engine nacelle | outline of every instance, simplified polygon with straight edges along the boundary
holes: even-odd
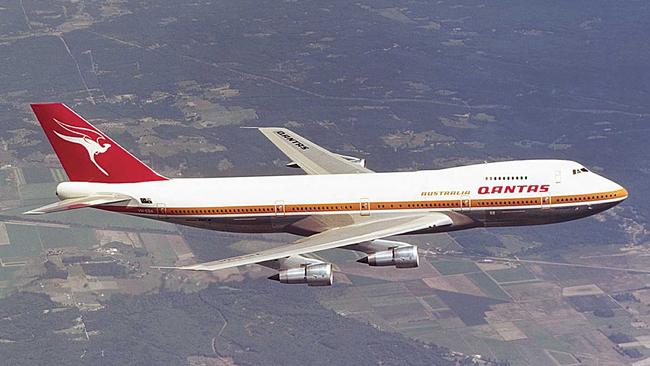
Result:
[[[418,246],[409,245],[409,246],[398,247],[392,249],[373,253],[362,259],[358,262],[365,263],[371,266],[390,266],[394,265],[398,268],[414,268],[419,266]]]
[[[331,263],[318,263],[295,268],[291,268],[279,271],[280,272],[276,275],[269,278],[283,283],[288,284],[308,284],[308,286],[330,286],[333,282],[333,275]]]

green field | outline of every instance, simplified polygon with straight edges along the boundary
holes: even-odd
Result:
[[[451,275],[468,273],[477,272],[481,271],[475,263],[471,261],[457,260],[458,261],[446,260],[441,260],[433,258],[431,261],[432,265],[443,275]]]
[[[330,250],[324,251],[318,253],[319,257],[329,262],[336,263],[351,262],[356,260],[360,257],[354,252],[349,250],[341,249],[334,249]]]
[[[510,298],[491,278],[482,272],[474,273],[465,275],[484,292],[487,296],[497,299],[506,300],[510,300]]]
[[[42,243],[45,248],[52,248],[75,247],[86,249],[99,245],[93,230],[88,228],[64,228],[40,226],[38,230]]]
[[[5,262],[9,262],[39,256],[44,249],[69,247],[88,248],[98,245],[98,242],[92,229],[86,228],[65,228],[31,225],[24,225],[7,223],[6,227],[10,242],[9,245],[0,246],[0,257]]]
[[[498,340],[485,337],[480,337],[469,335],[467,331],[460,334],[466,334],[465,338],[472,350],[472,352],[484,355],[493,355],[494,358],[501,361],[509,361],[511,365],[528,365],[528,360],[522,355],[517,346]]]
[[[347,274],[346,276],[352,281],[353,285],[358,286],[374,285],[387,283],[388,281],[383,280],[378,278],[361,276]]]
[[[644,335],[647,333],[644,329],[640,329],[632,327],[631,322],[633,320],[630,315],[626,310],[618,308],[619,309],[613,309],[614,315],[613,317],[599,317],[590,312],[584,314],[585,317],[596,327],[600,329],[606,330],[607,333],[614,333],[618,332],[627,334],[633,336]]]
[[[419,302],[413,298],[411,302],[397,304],[381,305],[373,306],[374,312],[383,319],[389,322],[395,322],[403,319],[402,323],[407,322],[410,317],[419,315],[420,320],[426,316],[426,311]]]
[[[64,170],[60,168],[51,168],[51,173],[53,176],[55,181],[58,182],[68,181],[68,178]]]
[[[35,226],[10,224],[5,224],[11,245],[6,245],[0,246],[0,258],[5,262],[38,256],[43,249],[38,230],[39,229]]]
[[[430,295],[432,296],[428,296],[421,298],[433,309],[438,309],[447,308],[447,305],[438,297],[434,295]]]
[[[14,277],[14,273],[19,270],[22,269],[22,266],[0,266],[0,281],[9,281],[13,279]]]
[[[491,277],[499,283],[505,283],[521,281],[527,281],[536,280],[536,277],[523,266],[520,266],[516,268],[505,269],[499,270],[487,271]]]
[[[1,299],[6,297],[12,293],[12,289],[8,288],[0,288],[0,299]]]
[[[24,179],[26,184],[33,184],[53,182],[55,181],[53,171],[54,170],[46,167],[27,167],[22,169],[22,175]]]
[[[536,322],[527,320],[520,321],[514,321],[515,325],[522,331],[523,331],[530,341],[534,343],[538,347],[545,349],[550,349],[567,352],[571,351],[569,343],[560,341],[556,338],[543,327]]]
[[[548,352],[555,360],[558,364],[563,365],[569,365],[578,364],[578,361],[572,354],[563,352],[549,350]]]
[[[430,323],[422,322],[423,326],[416,328],[400,329],[400,333],[423,342],[431,343],[452,349],[456,351],[470,354],[474,351],[468,344],[463,336],[458,331],[451,329],[445,329],[439,326],[438,322],[433,321]]]
[[[445,330],[441,328],[439,323],[434,320],[423,320],[416,322],[412,322],[396,325],[396,327],[399,331],[401,333],[410,337],[424,341],[431,341],[430,335],[437,332],[440,333],[444,332]]]
[[[28,202],[32,202],[38,200],[42,200],[49,199],[53,202],[57,200],[55,195],[56,189],[57,184],[53,182],[48,182],[46,183],[39,183],[23,185],[19,187],[19,192],[21,200]]]
[[[540,244],[538,243],[525,240],[518,236],[514,235],[499,235],[499,238],[502,243],[507,249],[509,253],[520,253],[532,248],[540,246]]]
[[[14,173],[14,169],[2,169],[0,172],[0,200],[15,200],[19,199],[18,191],[17,187],[16,180]]]
[[[145,249],[153,256],[155,264],[165,266],[173,265],[176,261],[177,257],[170,244],[166,236],[162,234],[155,234],[143,233],[139,235],[143,241]]]

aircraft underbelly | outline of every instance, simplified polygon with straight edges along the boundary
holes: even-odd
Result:
[[[263,216],[237,217],[147,217],[176,224],[218,231],[245,233],[265,233],[284,232],[298,235],[307,236],[334,228],[349,225],[360,220],[384,216],[389,217],[397,214],[373,213],[368,217],[346,214]],[[451,217],[454,224],[450,226],[439,227],[412,233],[417,234],[445,232],[477,227],[495,227],[548,224],[572,220],[589,216],[610,208],[617,204],[612,202],[589,205],[583,205],[560,207],[516,209],[487,209],[464,211],[444,211]]]
[[[591,205],[580,205],[559,207],[541,208],[521,210],[515,209],[491,210],[486,210],[482,212],[476,212],[476,219],[480,219],[486,227],[518,226],[527,225],[537,225],[563,222],[591,216],[615,206],[618,202],[611,202],[607,203],[599,203]],[[483,216],[482,220],[477,216]]]
[[[158,218],[159,220],[177,224],[211,230],[228,232],[249,233],[262,233],[287,232],[287,227],[307,216],[291,216],[275,217],[261,216],[259,217],[245,217],[234,218],[206,217]]]

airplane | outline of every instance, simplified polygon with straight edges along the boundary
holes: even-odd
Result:
[[[25,212],[34,215],[83,208],[93,208],[172,223],[213,230],[244,233],[290,233],[303,237],[293,242],[248,254],[197,264],[161,268],[200,271],[212,271],[259,263],[277,271],[270,279],[289,284],[301,283],[311,286],[327,286],[333,283],[332,264],[310,257],[311,253],[336,248],[350,249],[366,254],[358,262],[373,266],[393,266],[397,268],[413,268],[419,265],[418,246],[386,238],[407,234],[429,234],[474,228],[548,224],[583,218],[606,210],[624,201],[629,194],[622,186],[589,170],[577,162],[564,160],[524,160],[486,163],[435,170],[404,172],[375,172],[366,167],[365,160],[331,152],[289,129],[278,127],[262,127],[256,128],[289,158],[288,167],[301,168],[307,175],[210,178],[167,178],[157,173],[62,103],[30,105],[70,180],[57,185],[56,196],[61,201]]]

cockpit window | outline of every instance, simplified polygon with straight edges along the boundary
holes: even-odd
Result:
[[[585,168],[583,167],[579,170],[582,172],[587,172],[589,171]]]
[[[583,167],[579,168],[581,169],[573,169],[573,175],[579,174],[585,172],[589,172],[589,170]]]

